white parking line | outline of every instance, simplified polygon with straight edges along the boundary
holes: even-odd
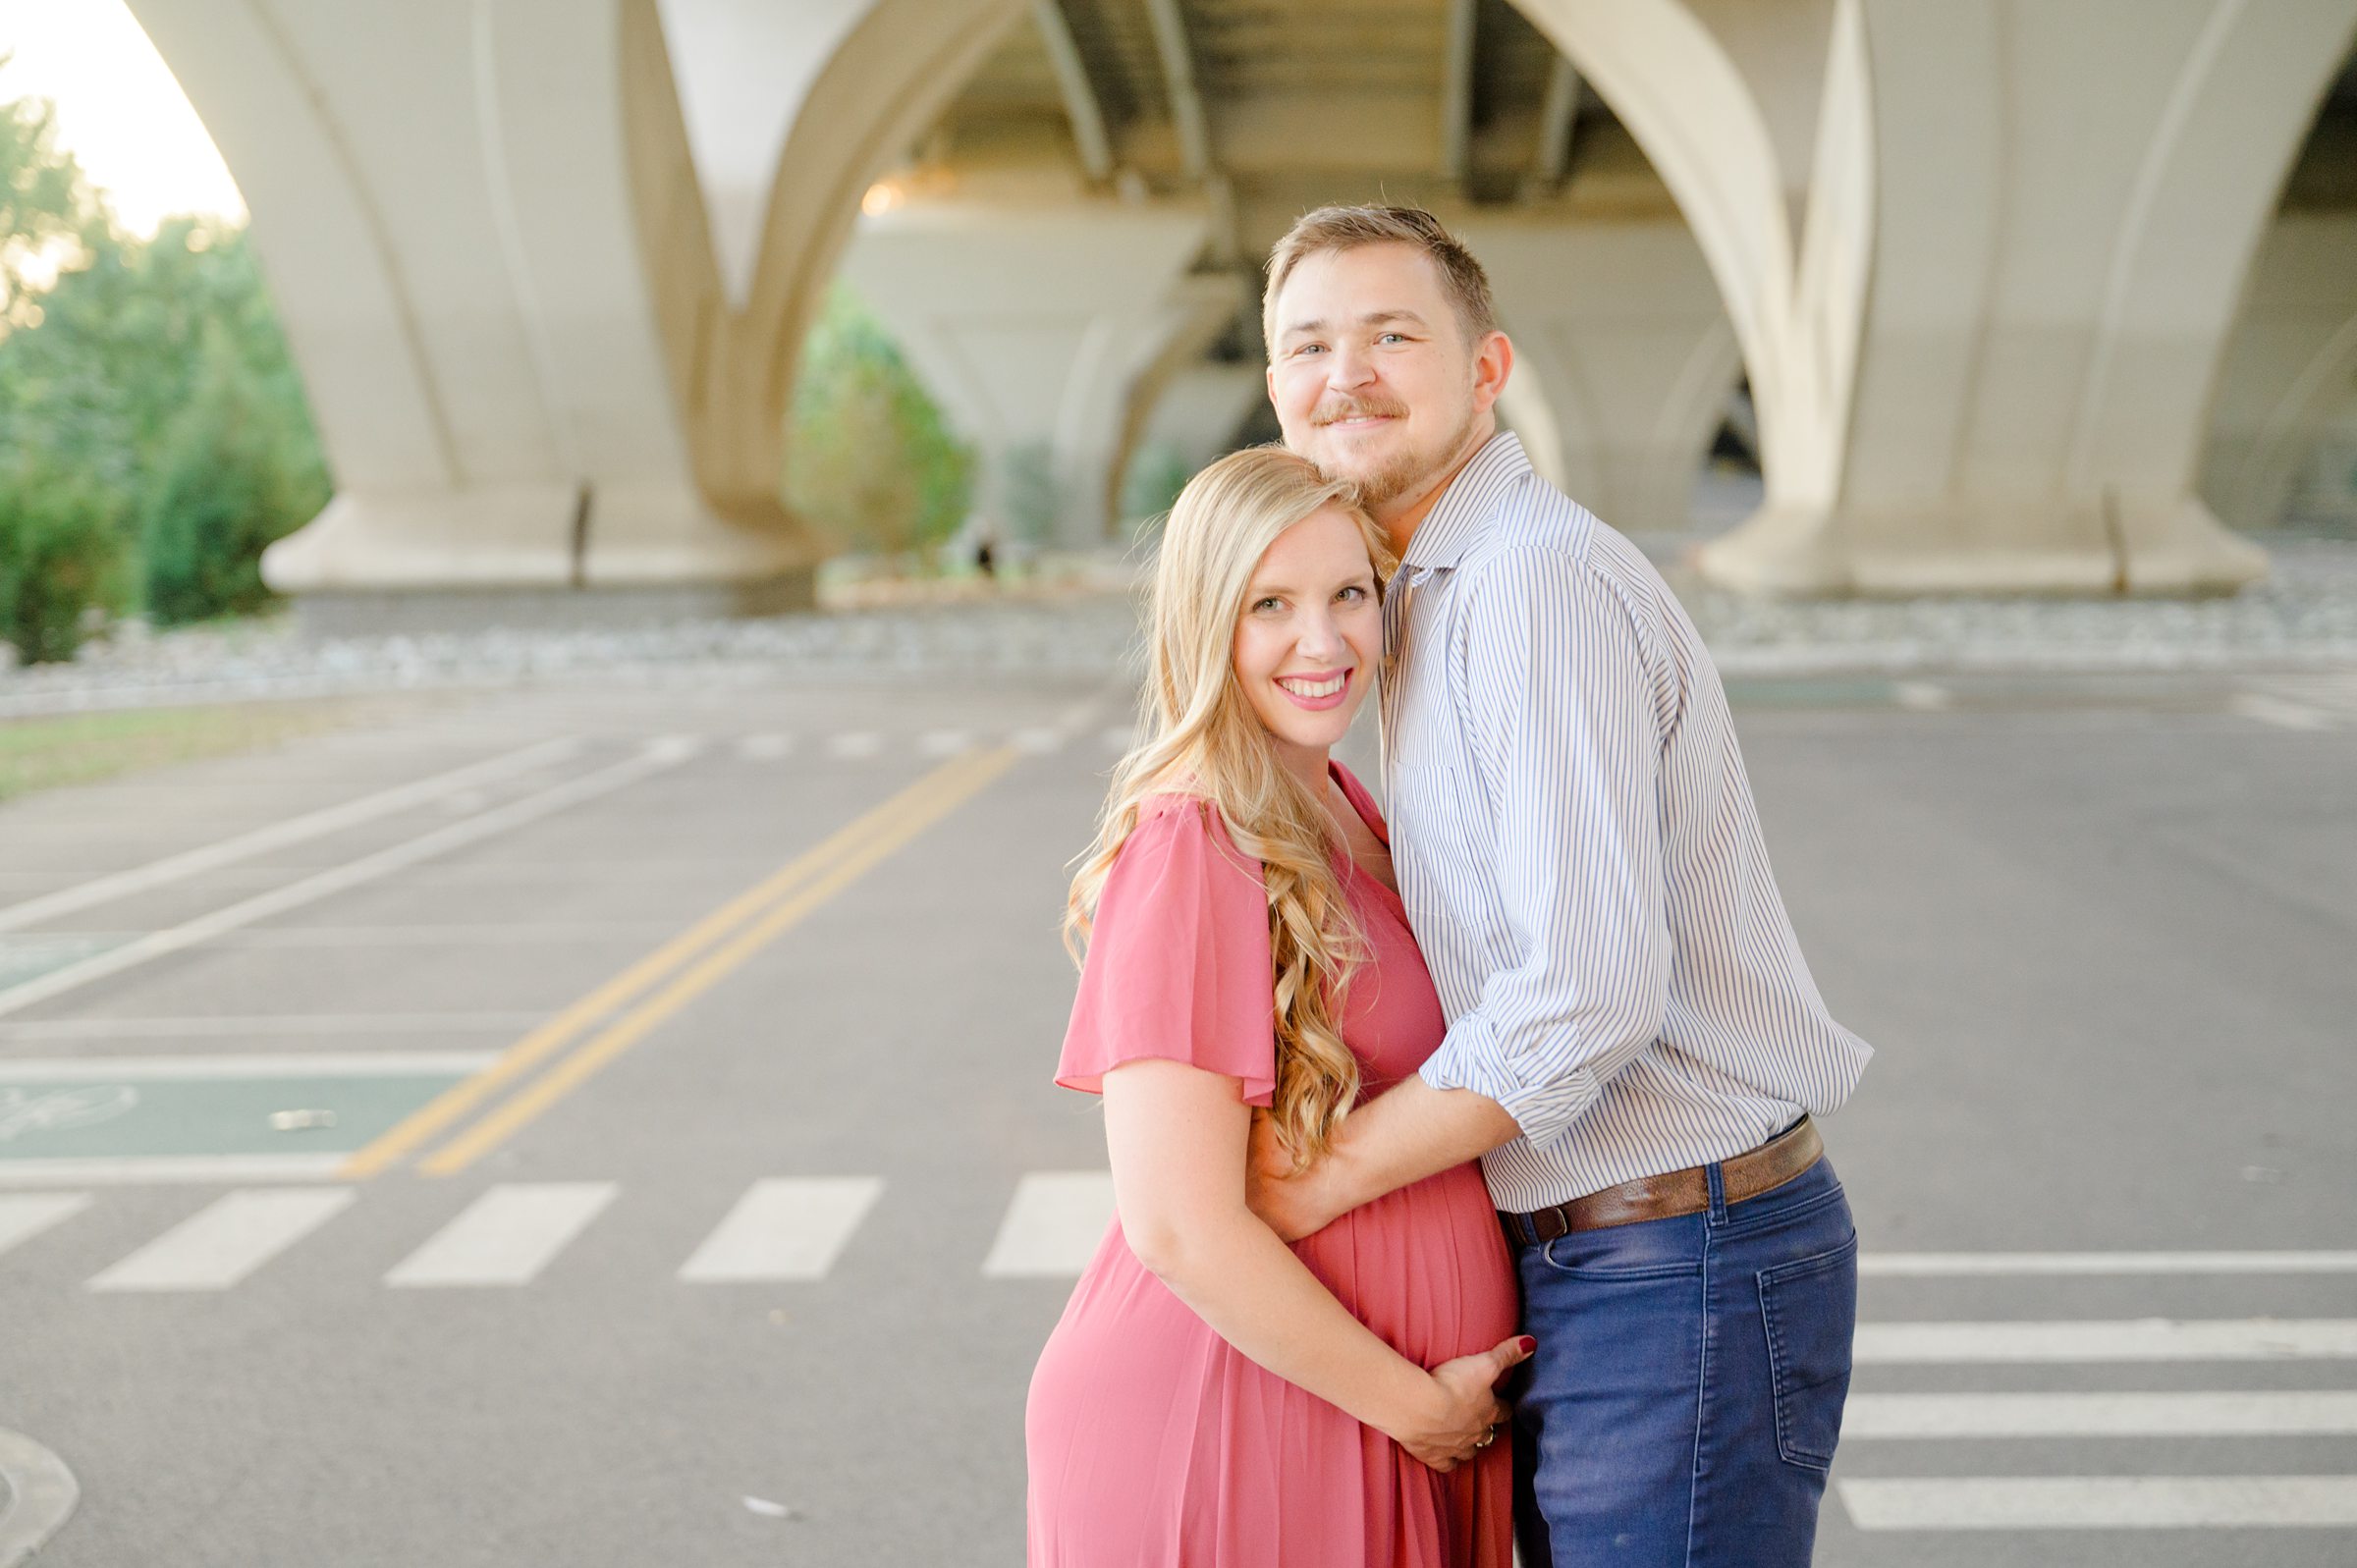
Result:
[[[610,1204],[619,1189],[612,1182],[554,1182],[493,1186],[385,1276],[387,1285],[406,1287],[452,1287],[527,1284]]]
[[[228,934],[219,940],[223,946],[264,949],[420,947],[459,946],[474,948],[501,946],[565,946],[596,941],[638,942],[673,931],[668,924],[636,922],[608,922],[516,926],[438,925],[396,927],[270,927]]]
[[[2357,1526],[2357,1476],[2265,1476],[2198,1477],[2116,1477],[1964,1478],[1933,1480],[1839,1480],[1836,1490],[1855,1526],[1864,1531],[2339,1527]]]
[[[946,757],[966,748],[971,742],[970,732],[962,730],[939,730],[925,732],[918,738],[918,748],[921,754],[930,757]]]
[[[500,1052],[387,1052],[369,1053],[188,1055],[0,1059],[0,1082],[81,1082],[106,1080],[303,1078],[421,1075],[469,1075],[499,1059]]]
[[[884,1184],[878,1177],[769,1178],[754,1183],[678,1271],[680,1280],[697,1282],[823,1279],[880,1196]]]
[[[1882,1439],[2327,1435],[2357,1434],[2357,1390],[2048,1393],[2001,1392],[1920,1394],[1850,1393],[1841,1417],[1843,1441]]]
[[[1871,1253],[1860,1256],[1861,1276],[1919,1277],[2074,1275],[2264,1274],[2357,1273],[2357,1251],[2251,1251],[2239,1252]]]
[[[337,1153],[268,1156],[101,1157],[0,1159],[0,1187],[108,1185],[214,1184],[230,1182],[313,1181],[334,1178],[350,1156]]]
[[[155,957],[198,945],[210,938],[300,907],[615,790],[686,760],[696,749],[690,741],[657,740],[631,758],[338,866],[66,966],[0,992],[0,1014],[16,1011],[98,979],[115,975]]]
[[[981,1271],[986,1277],[1068,1277],[1079,1274],[1093,1256],[1116,1210],[1110,1171],[1030,1172],[1021,1178]]]
[[[237,837],[50,892],[0,910],[0,932],[25,929],[74,911],[175,882],[264,852],[318,838],[526,771],[569,755],[581,744],[576,738],[559,738],[273,824]]]
[[[757,733],[743,736],[738,740],[736,749],[742,759],[756,761],[769,761],[781,759],[793,751],[794,735],[781,733]]]
[[[349,1187],[262,1192],[240,1191],[229,1193],[89,1280],[86,1288],[100,1292],[223,1290],[231,1287],[349,1206],[356,1196]]]
[[[345,1035],[461,1033],[501,1033],[529,1028],[545,1019],[541,1012],[462,1012],[442,1013],[226,1015],[180,1017],[97,1017],[25,1021],[0,1025],[0,1043],[105,1040]]]
[[[831,736],[827,744],[828,755],[839,760],[857,760],[873,758],[881,752],[884,737],[875,731],[850,731]]]
[[[2307,731],[2323,730],[2332,727],[2332,718],[2321,710],[2258,693],[2237,693],[2230,701],[2229,707],[2237,715],[2278,728]]]
[[[1017,751],[1031,755],[1052,754],[1062,749],[1069,739],[1069,732],[1063,730],[1043,728],[1029,728],[1016,730],[1008,741]]]
[[[0,1255],[79,1214],[90,1204],[90,1196],[84,1192],[21,1196],[0,1196]]]
[[[1853,1344],[1857,1364],[1981,1364],[2234,1361],[2357,1358],[2357,1320],[2283,1320],[2268,1319],[2178,1321],[2155,1320],[1860,1324]]]

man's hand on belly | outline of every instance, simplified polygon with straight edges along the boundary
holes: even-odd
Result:
[[[1283,1240],[1298,1240],[1361,1205],[1478,1157],[1519,1135],[1519,1126],[1498,1103],[1466,1089],[1436,1090],[1412,1075],[1354,1108],[1337,1129],[1330,1154],[1297,1176],[1291,1174],[1291,1162],[1266,1113],[1254,1113],[1247,1169],[1246,1203]]]
[[[1258,1111],[1253,1115],[1246,1177],[1246,1201],[1252,1212],[1285,1241],[1295,1241],[1322,1228],[1357,1204],[1342,1190],[1340,1163],[1330,1156],[1313,1163],[1308,1169],[1294,1175],[1292,1157],[1279,1137],[1274,1119]]]

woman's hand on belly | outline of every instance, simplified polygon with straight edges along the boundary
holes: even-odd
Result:
[[[1421,1422],[1389,1433],[1414,1458],[1441,1473],[1472,1459],[1495,1439],[1496,1431],[1509,1416],[1495,1390],[1498,1383],[1535,1349],[1535,1339],[1516,1335],[1491,1349],[1444,1363],[1431,1372],[1437,1401]]]

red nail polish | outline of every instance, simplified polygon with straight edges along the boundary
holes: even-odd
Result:
[[[1518,1341],[1519,1347],[1525,1354],[1535,1351],[1536,1341],[1534,1337],[1526,1335],[1520,1337]]]

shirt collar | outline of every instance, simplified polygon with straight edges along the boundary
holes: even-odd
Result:
[[[1502,491],[1533,469],[1515,433],[1504,430],[1490,438],[1448,486],[1436,504],[1416,527],[1400,562],[1403,568],[1428,569],[1453,568],[1482,536],[1494,513],[1492,504]]]

